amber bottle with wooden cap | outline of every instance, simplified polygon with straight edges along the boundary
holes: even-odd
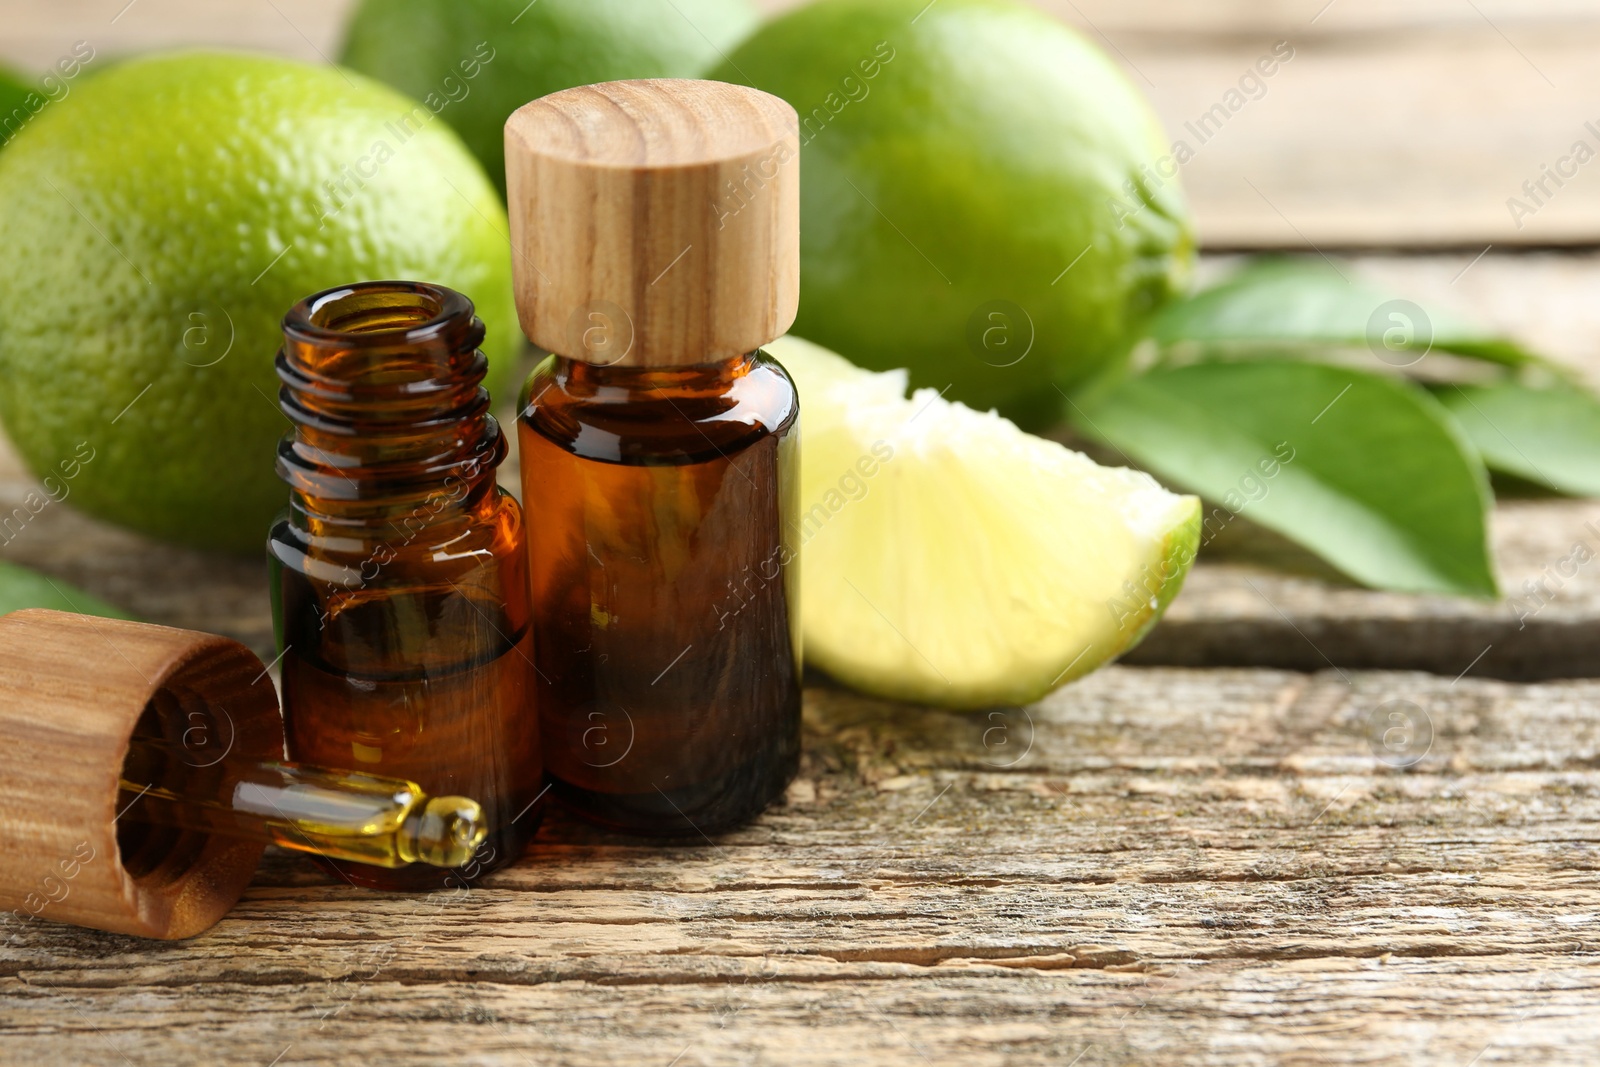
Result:
[[[548,779],[567,804],[595,820],[634,832],[704,834],[747,820],[782,793],[798,766],[801,698],[796,517],[798,402],[787,372],[759,350],[792,325],[798,301],[798,149],[796,112],[781,100],[755,90],[712,82],[659,80],[602,84],[560,92],[520,108],[506,125],[507,171],[517,300],[522,326],[532,342],[551,353],[525,386],[519,429],[541,719]]]
[[[484,833],[481,808],[467,797],[427,797],[411,782],[282,762],[283,737],[276,696],[266,667],[245,647],[224,638],[158,626],[41,610],[24,610],[0,617],[0,937],[8,944],[38,919],[64,921],[119,933],[170,939],[192,936],[211,926],[238,900],[267,843],[392,868],[418,861],[451,868],[469,860]]]

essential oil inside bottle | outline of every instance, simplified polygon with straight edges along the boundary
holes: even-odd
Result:
[[[539,695],[547,770],[556,794],[593,819],[636,832],[707,833],[747,819],[779,795],[799,766],[800,669],[797,544],[793,538],[797,486],[794,388],[782,368],[759,353],[722,364],[674,369],[599,367],[553,356],[531,379],[518,433],[522,473],[531,518],[530,545]]]
[[[495,485],[494,472],[507,449],[483,388],[482,326],[465,297],[443,288],[409,283],[370,283],[321,293],[300,304],[285,320],[286,344],[278,359],[283,409],[297,428],[280,446],[279,472],[291,486],[291,505],[270,534],[288,754],[294,760],[410,780],[430,793],[470,796],[482,803],[489,834],[472,862],[450,872],[418,864],[391,871],[324,861],[352,883],[379,888],[418,889],[458,884],[517,859],[537,824],[541,771],[522,517],[516,502]]]

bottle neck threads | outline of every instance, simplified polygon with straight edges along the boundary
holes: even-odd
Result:
[[[292,490],[292,520],[308,529],[320,523],[344,528],[345,536],[359,536],[358,526],[379,527],[403,518],[428,524],[462,514],[494,488],[494,471],[506,454],[506,444],[482,385],[488,362],[479,348],[486,332],[467,297],[443,287],[409,282],[371,282],[325,291],[298,303],[283,320],[284,344],[277,357],[281,409],[296,427],[280,441],[276,470]]]

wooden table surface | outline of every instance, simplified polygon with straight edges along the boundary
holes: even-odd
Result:
[[[807,690],[805,767],[784,803],[739,833],[661,844],[607,835],[552,810],[525,861],[463,894],[404,898],[354,891],[290,854],[270,853],[241,906],[206,936],[168,945],[0,917],[0,1065],[67,1064],[800,1064],[1593,1063],[1600,1035],[1600,566],[1586,567],[1525,627],[1512,606],[1356,590],[1283,543],[1249,530],[1205,555],[1165,622],[1133,657],[1032,706],[970,716],[877,702],[820,684]],[[1600,118],[1600,5],[1578,0],[1333,0],[1181,4],[1173,0],[1040,0],[1106,46],[1154,100],[1175,136],[1275,40],[1293,40],[1297,58],[1184,171],[1204,236],[1212,247],[1345,250],[1358,269],[1422,303],[1470,310],[1600,380],[1600,170],[1584,174],[1519,231],[1504,201]],[[78,584],[151,620],[228,633],[271,657],[263,564],[164,547],[52,505],[0,554]],[[0,58],[37,70],[82,38],[113,54],[182,41],[254,46],[312,59],[335,52],[346,0],[0,0]],[[1502,580],[1513,592],[1583,541],[1600,550],[1600,501],[1505,500],[1493,519]],[[33,481],[0,449],[0,510],[16,506]],[[1402,721],[1406,759],[1385,752]]]

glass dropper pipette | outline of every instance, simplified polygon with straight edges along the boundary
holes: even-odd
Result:
[[[394,868],[417,862],[450,869],[468,863],[488,832],[482,808],[475,800],[457,796],[430,797],[417,785],[406,780],[276,761],[260,761],[230,756],[200,766],[180,743],[139,734],[132,739],[122,772],[122,819],[260,841],[337,860]]]

